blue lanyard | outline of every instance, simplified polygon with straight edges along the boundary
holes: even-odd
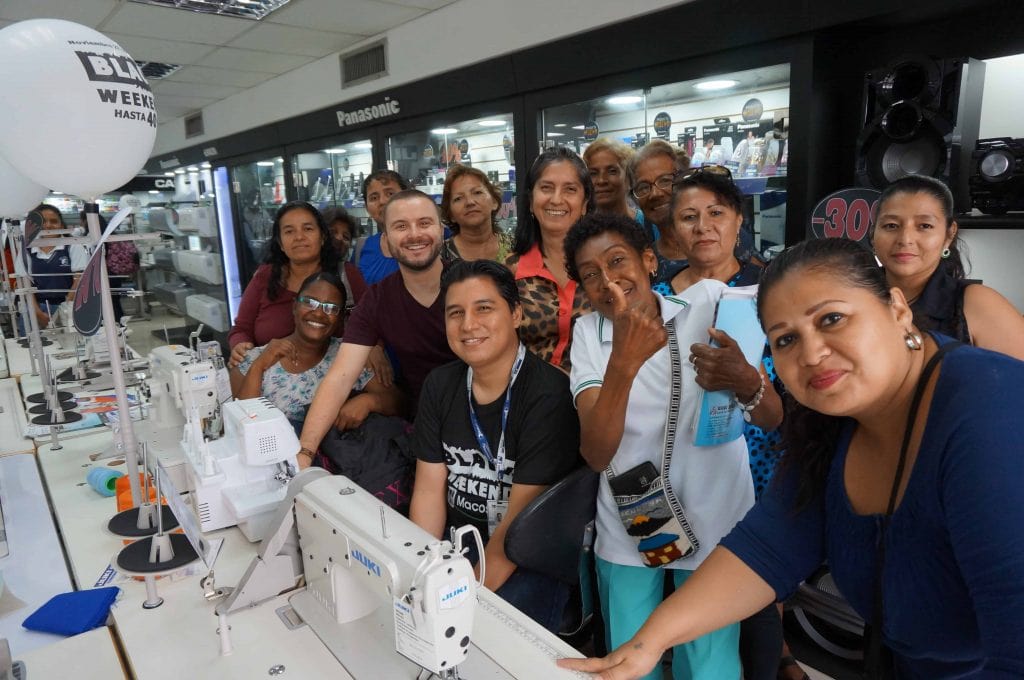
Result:
[[[525,346],[520,342],[517,352],[516,358],[513,365],[502,411],[501,424],[501,430],[496,457],[493,455],[487,439],[480,425],[473,406],[472,386],[473,368],[468,366],[466,383],[469,408],[470,421],[480,449],[489,462],[493,464],[497,470],[498,482],[501,483],[504,474],[505,458],[505,433],[510,404],[512,387],[518,375],[524,361],[526,352]]]

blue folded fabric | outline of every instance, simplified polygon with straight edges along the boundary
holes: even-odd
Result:
[[[110,609],[120,589],[116,586],[69,592],[56,595],[29,616],[22,624],[26,629],[69,636],[76,635],[93,629],[104,624]]]

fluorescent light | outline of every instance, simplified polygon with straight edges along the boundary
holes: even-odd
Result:
[[[505,126],[506,122],[502,120],[498,120],[486,120],[478,121],[478,125],[486,127],[496,127]]]
[[[437,128],[431,130],[431,133],[441,135],[454,134],[458,132],[458,129],[454,128]]]
[[[553,127],[558,128],[562,128],[567,127],[567,124],[565,123],[561,123],[557,124],[554,124]]]
[[[577,126],[573,126],[572,129],[577,130],[585,130],[587,126],[583,125],[575,125]]]
[[[171,171],[169,171],[164,173],[164,175],[168,177],[174,177],[175,173]]]
[[[372,149],[372,143],[368,142],[360,142],[354,144],[354,147],[360,149]]]
[[[186,1],[180,0],[130,0],[135,2],[190,11],[214,14],[245,19],[260,20],[289,2],[289,0],[190,0]]]
[[[208,162],[203,162],[200,167],[204,169],[208,169],[212,168],[212,165]]]
[[[185,172],[186,171],[182,168],[178,168],[174,170],[175,175],[176,174],[184,174]]]
[[[546,136],[551,137],[560,137],[564,136],[564,134],[559,132],[548,132],[547,131]]]
[[[347,150],[343,148],[335,148],[331,149],[326,149],[325,152],[329,154],[340,154],[347,153]]]
[[[195,166],[190,166],[186,168],[188,172],[198,172],[199,168]]]
[[[259,161],[255,164],[258,166],[265,167],[272,167],[275,165],[274,161]]]
[[[148,194],[158,194],[161,193],[157,190],[149,190]]]
[[[611,97],[606,100],[607,103],[613,105],[625,105],[638,103],[642,101],[642,97],[634,95],[621,95]]]
[[[695,89],[703,91],[712,91],[730,89],[738,84],[738,80],[728,79],[721,79],[719,80],[710,80],[701,82],[694,85]]]

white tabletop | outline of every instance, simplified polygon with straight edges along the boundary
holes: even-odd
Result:
[[[7,638],[15,655],[62,640],[61,636],[30,631],[22,627],[22,621],[53,596],[73,589],[36,464],[35,456],[28,454],[0,457],[0,498],[9,553],[0,559],[0,568],[4,581],[4,591],[0,601],[0,636]]]
[[[10,377],[18,378],[23,375],[29,375],[33,374],[31,356],[28,348],[20,346],[17,339],[7,338],[4,342],[6,352],[7,362]],[[50,357],[50,368],[56,370],[62,370],[76,364],[75,348],[65,349],[56,341],[52,341],[50,345],[43,348],[45,354]]]
[[[17,653],[12,649],[13,659],[24,663],[27,676],[30,680],[65,680],[70,677],[79,680],[114,680],[126,677],[120,658],[117,653],[110,629],[106,627],[101,627],[79,635],[63,639],[46,647],[33,650],[26,653]]]
[[[271,666],[285,665],[287,678],[331,677],[344,679],[349,677],[307,625],[289,631],[274,611],[288,602],[284,596],[253,609],[231,615],[230,625],[234,652],[229,656],[221,656],[214,605],[205,600],[199,582],[206,570],[197,569],[195,575],[159,579],[156,587],[165,604],[149,611],[140,606],[145,599],[145,584],[131,580],[114,582],[124,591],[111,613],[135,677],[150,679],[191,677],[202,678],[243,678],[266,677]],[[55,514],[65,537],[69,562],[80,588],[93,587],[122,545],[121,540],[107,533],[104,526],[115,511],[114,499],[101,497],[88,486],[78,486],[90,467],[106,462],[89,463],[88,454],[110,447],[111,437],[109,430],[62,442],[63,450],[51,451],[48,446],[40,446],[38,455],[51,495]],[[215,569],[218,585],[231,587],[239,581],[257,549],[234,527],[207,535],[226,539]]]
[[[35,452],[35,446],[32,440],[26,438],[22,435],[26,424],[26,415],[19,388],[18,382],[12,378],[0,379],[0,456]]]

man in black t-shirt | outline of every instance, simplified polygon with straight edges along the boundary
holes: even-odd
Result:
[[[505,532],[513,518],[548,486],[564,477],[579,464],[579,426],[566,375],[524,349],[516,332],[523,315],[514,278],[506,268],[489,260],[455,262],[446,274],[442,287],[446,332],[449,345],[460,360],[432,370],[423,387],[416,423],[415,446],[418,462],[409,518],[440,539],[447,528],[471,524],[478,528],[485,542],[485,585],[549,629],[557,629],[568,593],[567,588],[552,578],[516,567],[504,553]]]

